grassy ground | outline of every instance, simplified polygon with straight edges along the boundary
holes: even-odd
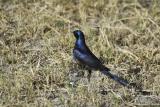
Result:
[[[44,106],[61,106],[59,107],[67,106],[76,107],[74,106],[93,107],[99,106],[103,107],[108,106],[108,107],[146,105],[155,105],[160,104],[160,6],[160,0],[0,0],[0,105],[9,107],[14,106],[29,106],[27,107],[35,106],[39,107]],[[88,45],[91,49],[99,58],[103,59],[105,65],[109,67],[114,73],[127,79],[131,82],[137,83],[139,87],[151,93],[149,94],[136,92],[135,90],[128,89],[109,79],[97,71],[93,72],[90,84],[87,80],[86,74],[78,79],[74,75],[77,72],[82,72],[82,70],[76,68],[72,60],[72,51],[75,40],[72,31],[76,29],[81,29],[86,35],[86,40]],[[72,85],[71,82],[75,80],[75,77],[77,79],[76,84]]]

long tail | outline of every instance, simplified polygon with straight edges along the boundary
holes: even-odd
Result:
[[[110,73],[110,69],[106,67],[103,66],[100,70],[100,72],[114,80],[124,86],[128,87],[129,86],[129,82],[126,80],[115,75]]]
[[[110,69],[104,66],[102,66],[102,69],[101,67],[100,72],[114,80],[124,86],[128,88],[134,88],[135,90],[135,91],[139,92],[143,95],[148,95],[152,94],[152,92],[146,91],[141,88],[142,87],[137,87],[137,85],[135,84],[131,84],[126,80],[115,75],[110,73]]]

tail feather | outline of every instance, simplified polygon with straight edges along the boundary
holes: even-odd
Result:
[[[100,68],[100,72],[114,80],[124,86],[128,87],[129,83],[128,81],[122,78],[118,77],[118,76],[111,73],[109,68],[105,67],[104,66],[101,70]]]

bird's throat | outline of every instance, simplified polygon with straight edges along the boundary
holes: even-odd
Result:
[[[77,39],[75,45],[77,46],[75,47],[81,48],[85,48],[86,46],[85,40],[83,39]]]

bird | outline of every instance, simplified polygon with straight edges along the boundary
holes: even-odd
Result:
[[[98,70],[103,74],[116,81],[122,85],[124,86],[128,86],[129,82],[126,80],[117,76],[117,75],[112,74],[110,69],[103,64],[100,59],[97,58],[91,51],[86,44],[85,39],[84,33],[80,30],[75,30],[74,32],[73,30],[73,35],[74,35],[76,39],[73,51],[73,59],[75,60],[86,67],[87,67],[88,71],[89,71],[88,78],[90,78],[91,74],[92,71],[94,70]]]

